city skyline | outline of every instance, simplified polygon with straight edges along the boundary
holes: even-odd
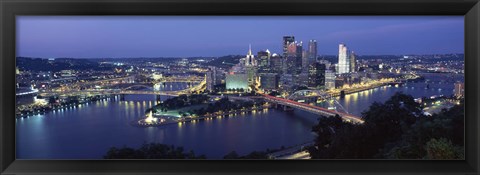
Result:
[[[254,53],[268,49],[273,53],[282,54],[282,36],[294,35],[296,41],[304,41],[306,48],[309,40],[317,40],[318,55],[338,55],[338,44],[345,43],[358,55],[387,55],[434,54],[463,53],[463,17],[457,16],[427,17],[423,16],[409,17],[327,17],[323,16],[315,17],[147,17],[59,17],[42,17],[22,16],[17,18],[17,56],[33,57],[107,58],[148,57],[181,57],[239,55],[243,55],[247,52],[246,48],[250,43]],[[276,30],[285,23],[291,24],[283,30]],[[344,25],[350,23],[351,28]]]

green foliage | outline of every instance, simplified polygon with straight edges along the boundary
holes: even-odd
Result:
[[[192,151],[185,153],[183,147],[177,147],[161,144],[152,143],[148,144],[144,143],[139,149],[135,149],[127,147],[119,148],[114,147],[110,148],[104,157],[106,159],[203,159],[207,158],[203,155],[199,156],[195,156],[194,152]]]
[[[162,103],[154,107],[156,110],[165,111],[184,107],[192,105],[202,104],[208,101],[209,98],[208,95],[198,94],[193,94],[188,96],[186,95],[181,95],[177,97],[171,98],[166,100]]]
[[[411,96],[401,93],[397,93],[384,103],[373,103],[368,110],[361,114],[365,122],[362,124],[354,124],[342,122],[340,117],[321,118],[316,126],[313,127],[313,131],[319,136],[316,139],[315,146],[309,148],[310,155],[314,158],[347,158],[351,159],[372,158],[407,159],[419,159],[423,158],[436,159],[440,156],[427,156],[427,149],[425,145],[433,139],[438,139],[443,138],[452,144],[449,150],[456,150],[456,157],[462,157],[460,153],[463,153],[463,118],[464,114],[463,107],[463,103],[429,117],[423,115],[419,104],[417,104]],[[443,145],[436,142],[432,142],[429,146]],[[428,147],[435,151],[438,147]]]
[[[433,138],[431,140],[427,142],[425,148],[427,152],[427,159],[454,159],[463,158],[463,151],[462,151],[457,148],[455,148],[451,141],[444,138],[437,139]]]

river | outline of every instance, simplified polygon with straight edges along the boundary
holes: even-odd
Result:
[[[25,118],[16,119],[16,129],[17,159],[101,159],[111,146],[120,147],[124,146],[137,147],[146,142],[153,142],[181,146],[188,150],[193,150],[196,155],[204,154],[211,159],[220,159],[231,151],[236,151],[239,155],[244,155],[254,151],[261,151],[299,144],[313,140],[315,136],[310,130],[315,123],[316,116],[300,111],[289,113],[273,109],[257,113],[191,123],[170,125],[144,128],[132,126],[130,122],[142,117],[145,111],[155,104],[155,96],[149,95],[127,95],[124,102],[118,99],[108,99],[73,108]],[[416,98],[424,96],[441,95],[453,95],[453,81],[463,81],[463,75],[452,76],[444,74],[427,74],[425,82],[409,83],[401,87],[381,87],[370,90],[347,95],[343,98],[336,98],[350,113],[359,115],[371,104],[376,101],[383,102],[395,93],[400,91],[412,95]],[[431,88],[425,89],[427,82]]]

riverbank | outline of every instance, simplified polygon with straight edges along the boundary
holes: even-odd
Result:
[[[230,110],[232,111],[226,112],[216,112],[194,117],[183,117],[175,121],[172,121],[164,120],[164,122],[152,123],[146,123],[141,121],[146,120],[143,118],[136,121],[131,122],[132,125],[139,127],[155,127],[168,125],[173,124],[177,124],[194,123],[198,121],[212,120],[218,118],[228,117],[232,117],[240,115],[255,113],[260,113],[270,108],[270,106],[267,107],[264,106],[260,107],[256,107],[248,109]]]
[[[16,116],[16,118],[24,118],[32,116],[41,115],[42,115],[55,111],[59,111],[61,110],[75,108],[83,106],[81,105],[86,105],[92,102],[103,100],[110,98],[114,98],[116,96],[114,95],[98,95],[96,96],[88,97],[84,100],[79,102],[75,102],[60,104],[39,105],[27,105],[26,109],[21,110],[17,111]]]

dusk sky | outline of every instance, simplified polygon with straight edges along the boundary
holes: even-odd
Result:
[[[349,49],[360,55],[381,54],[427,54],[464,53],[464,16],[458,16],[347,16],[301,16],[291,17],[283,16],[242,17],[224,16],[220,17],[206,16],[202,17],[180,16],[80,16],[17,16],[17,56],[50,58],[61,57],[86,58],[137,57],[179,57],[202,56],[221,56],[235,54],[245,55],[250,43],[254,52],[267,49],[275,53],[282,53],[282,36],[287,35],[293,35],[297,41],[302,41],[306,49],[308,45],[308,40],[315,39],[318,43],[318,54],[323,55],[338,55],[338,43],[345,43]]]

